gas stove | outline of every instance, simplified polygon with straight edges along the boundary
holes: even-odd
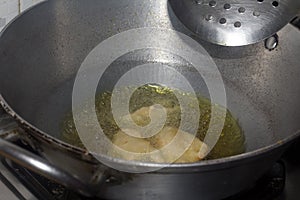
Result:
[[[69,190],[64,187],[30,171],[8,160],[1,158],[0,163],[0,199],[15,200],[33,200],[37,199],[50,200],[82,200],[87,198],[79,195],[74,192]],[[300,160],[297,154],[300,150],[300,142],[290,148],[282,158],[282,159],[275,163],[271,169],[251,188],[225,200],[298,200],[300,197],[299,185],[300,187]],[[32,151],[34,151],[18,140],[17,144],[22,147]]]

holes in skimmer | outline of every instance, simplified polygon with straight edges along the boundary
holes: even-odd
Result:
[[[227,21],[226,18],[221,18],[219,21],[219,23],[223,25],[226,24]]]
[[[279,6],[279,2],[277,1],[273,1],[272,4],[274,8],[275,6],[275,8]]]

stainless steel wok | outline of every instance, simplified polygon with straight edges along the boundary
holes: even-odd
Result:
[[[166,0],[112,0],[108,1],[92,0],[85,1],[81,0],[66,1],[62,0],[52,0],[38,5],[17,18],[1,33],[0,42],[0,102],[4,109],[18,124],[20,128],[0,132],[6,140],[0,141],[0,154],[88,196],[97,196],[107,199],[222,199],[249,187],[278,159],[288,146],[300,133],[300,81],[299,77],[300,73],[300,31],[289,24],[278,33],[280,42],[278,48],[272,51],[265,49],[263,42],[243,47],[223,47],[210,44],[200,40],[182,25],[176,17]],[[188,164],[175,164],[155,172],[139,174],[124,173],[109,168],[102,164],[86,151],[61,141],[60,124],[66,112],[72,109],[72,89],[75,77],[80,65],[92,49],[99,43],[109,37],[123,31],[141,27],[153,27],[177,30],[193,38],[203,45],[213,58],[223,77],[227,93],[228,107],[239,121],[245,133],[247,144],[247,152],[241,155],[220,159]],[[205,86],[200,78],[189,68],[185,68],[186,64],[180,57],[166,55],[158,50],[142,50],[124,55],[112,64],[117,70],[102,80],[100,90],[109,90],[123,72],[122,68],[150,62],[164,62],[174,66],[188,78],[195,89],[202,93]],[[13,139],[15,135],[30,145],[45,158],[39,158],[9,143],[8,139]],[[119,164],[128,167],[144,167],[143,163],[133,163],[118,160]],[[145,164],[150,168],[161,164]]]

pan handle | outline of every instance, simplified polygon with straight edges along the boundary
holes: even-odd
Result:
[[[70,189],[80,193],[81,194],[90,197],[95,195],[99,192],[97,185],[93,185],[85,184],[76,177],[60,168],[57,167],[50,163],[46,160],[10,142],[11,135],[17,135],[18,130],[20,130],[17,124],[9,115],[4,112],[2,107],[0,105],[0,155],[22,166],[55,182],[65,186]]]

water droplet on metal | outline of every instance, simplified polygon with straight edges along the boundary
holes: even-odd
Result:
[[[260,14],[258,11],[254,11],[253,14],[256,18],[257,17],[261,15]]]
[[[211,15],[206,15],[205,18],[208,22],[209,21],[213,20],[213,16]]]
[[[265,48],[271,51],[275,49],[278,45],[279,39],[277,34],[274,35],[265,40]]]
[[[195,3],[200,5],[203,4],[203,0],[195,0]]]

